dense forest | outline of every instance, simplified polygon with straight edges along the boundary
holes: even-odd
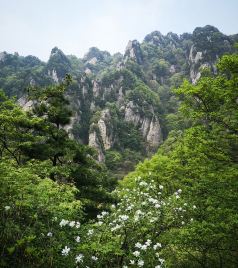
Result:
[[[83,267],[118,268],[135,267],[158,268],[173,267],[190,268],[238,268],[238,124],[238,69],[237,36],[226,36],[212,26],[194,29],[192,34],[177,35],[170,32],[166,37],[156,31],[147,35],[142,43],[130,40],[124,55],[105,52],[92,47],[83,59],[65,55],[57,47],[52,50],[49,61],[45,63],[32,56],[24,57],[4,52],[0,54],[0,86],[2,90],[0,96],[0,220],[1,254],[0,267]]]

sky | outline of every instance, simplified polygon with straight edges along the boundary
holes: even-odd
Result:
[[[197,27],[201,27],[209,24],[215,26],[222,32],[228,35],[238,33],[238,0],[0,0],[0,51],[5,51],[9,53],[18,52],[21,56],[32,55],[39,57],[42,60],[47,61],[49,57],[51,49],[56,46],[62,50],[67,55],[71,54],[81,57],[87,52],[90,47],[95,46],[102,50],[106,50],[113,54],[117,52],[123,53],[129,40],[136,39],[141,42],[146,35],[153,31],[157,30],[164,34],[172,31],[178,34],[186,32],[191,32]]]

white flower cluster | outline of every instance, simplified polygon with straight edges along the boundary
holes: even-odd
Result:
[[[74,221],[71,221],[63,219],[62,219],[60,223],[59,222],[60,227],[63,227],[68,225],[68,226],[72,228],[74,227],[78,229],[78,227],[79,229],[81,225],[80,222],[76,221],[78,222]]]
[[[186,203],[182,203],[183,199],[179,199],[183,190],[179,189],[171,196],[166,196],[166,192],[163,185],[157,183],[153,180],[145,181],[139,176],[136,180],[136,186],[132,189],[126,189],[115,191],[120,198],[120,202],[111,206],[112,212],[102,211],[97,217],[97,221],[91,225],[92,227],[85,232],[84,228],[80,229],[80,236],[74,236],[74,240],[79,244],[78,248],[81,248],[85,242],[89,243],[89,240],[96,241],[101,235],[103,231],[111,236],[111,239],[117,238],[122,246],[126,238],[129,241],[135,241],[133,235],[136,234],[138,243],[129,246],[134,250],[126,253],[129,257],[122,266],[125,268],[132,265],[138,267],[152,267],[150,263],[154,263],[153,267],[158,268],[164,267],[164,260],[160,255],[162,245],[157,241],[160,228],[169,221],[170,226],[174,224],[174,226],[182,226],[189,221],[192,222],[194,218],[188,219],[185,213],[191,209],[192,205]],[[96,262],[101,259],[95,248],[90,257],[79,254],[75,257],[76,264],[82,264],[87,268],[87,264],[91,267],[92,262]],[[79,228],[81,223],[74,221],[63,220],[59,223],[61,227],[66,226]],[[62,251],[62,255],[66,256],[69,254],[70,248],[66,246]],[[154,260],[148,263],[148,256]],[[100,260],[97,264],[101,267]],[[193,209],[197,208],[193,205]]]
[[[133,255],[137,258],[140,258],[138,259],[132,259],[130,260],[130,264],[133,265],[137,264],[138,267],[143,267],[145,263],[143,259],[142,260],[142,255],[145,254],[146,250],[152,249],[155,251],[162,247],[161,243],[157,243],[153,245],[152,241],[150,239],[146,239],[148,240],[143,243],[143,244],[139,242],[135,243],[135,246],[136,250],[131,254]],[[154,253],[160,263],[162,265],[164,261],[162,258],[159,258],[159,253],[157,252]],[[159,264],[157,267],[161,267]]]
[[[87,233],[88,236],[92,236],[94,234],[94,230],[93,229],[89,229]]]
[[[174,193],[177,200],[178,199],[180,198],[180,193],[181,195],[182,191],[183,190],[179,189]]]

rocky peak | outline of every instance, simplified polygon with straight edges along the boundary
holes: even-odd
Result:
[[[46,72],[51,78],[56,83],[60,81],[65,77],[66,73],[70,73],[70,72],[72,69],[71,64],[69,60],[65,54],[59,49],[56,47],[54,47],[51,51],[50,57],[48,62],[47,63],[46,68]]]
[[[132,40],[134,41],[129,41],[125,51],[124,57],[124,61],[131,60],[135,61],[139,64],[142,64],[143,62],[143,58],[141,49],[140,44],[137,40]]]
[[[193,43],[190,49],[189,54],[190,78],[193,83],[196,83],[201,76],[200,70],[204,68],[208,68],[214,73],[216,73],[216,69],[215,65],[218,58],[225,53],[232,52],[233,42],[231,38],[227,36],[222,33],[216,28],[213,26],[207,25],[204,27],[198,27],[193,31],[192,38]]]
[[[51,52],[50,56],[49,61],[55,60],[67,63],[69,63],[69,61],[65,54],[64,54],[62,50],[61,51],[58,47],[54,47],[51,51]]]
[[[91,47],[88,52],[84,55],[83,59],[84,61],[89,63],[94,64],[98,61],[103,61],[107,60],[111,57],[110,53],[106,51],[102,51],[100,50],[96,47]]]
[[[160,45],[164,45],[164,36],[158,31],[153,31],[153,32],[145,36],[144,41],[145,42],[149,43],[153,45],[160,46]]]
[[[212,61],[217,60],[218,56],[219,57],[226,52],[231,52],[232,50],[233,43],[230,37],[225,35],[218,30],[218,29],[213,26],[208,25],[204,27],[198,27],[193,31],[192,38],[193,43],[197,50],[198,51],[202,51],[208,56],[204,59],[214,60]]]
[[[151,108],[152,116],[146,116],[144,115],[142,116],[139,111],[139,107],[131,101],[126,105],[125,110],[125,122],[129,122],[138,127],[143,137],[147,143],[147,149],[152,150],[156,150],[163,140],[161,128],[160,123],[158,117],[154,115],[154,112],[152,106]]]
[[[174,48],[178,47],[180,44],[180,38],[177,34],[170,32],[165,36],[166,44],[172,45],[171,46]]]
[[[211,36],[215,33],[220,33],[220,32],[216,27],[209,25],[207,25],[203,27],[196,27],[193,32],[193,35],[198,35],[202,36],[206,35],[207,36]]]
[[[105,151],[109,149],[113,146],[114,142],[113,128],[111,124],[111,116],[110,111],[109,109],[105,109],[101,111],[100,119],[96,122],[91,124],[90,128],[89,137],[89,146],[94,147],[98,153],[98,161],[103,163],[105,159],[104,155]]]

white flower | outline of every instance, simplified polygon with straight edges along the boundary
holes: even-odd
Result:
[[[128,220],[129,216],[125,215],[120,215],[119,218],[123,221],[124,221]]]
[[[135,261],[134,260],[130,260],[130,264],[133,264],[131,265],[135,264]]]
[[[75,225],[75,221],[71,221],[70,223],[69,221],[69,226],[72,227],[76,226]]]
[[[138,215],[143,215],[144,213],[140,210],[138,210],[134,213]]]
[[[144,181],[142,181],[138,184],[141,186],[147,186],[147,183]]]
[[[69,222],[70,221],[66,220],[62,219],[59,225],[62,227],[67,225]]]
[[[159,260],[162,265],[164,263],[164,259],[160,258],[157,260]]]
[[[76,222],[76,225],[75,226],[77,229],[80,228],[81,225],[80,222]]]
[[[78,263],[83,262],[83,258],[84,258],[83,254],[79,254],[79,255],[75,257],[76,263]]]
[[[139,251],[135,251],[134,253],[133,251],[133,255],[136,257],[137,257],[141,254],[140,253]]]
[[[121,228],[121,225],[115,224],[117,225],[112,228],[111,229],[112,232],[116,230]]]
[[[111,209],[115,209],[116,207],[113,203],[111,206]]]
[[[78,235],[75,239],[75,240],[78,244],[80,241],[80,237]]]
[[[158,202],[159,201],[153,198],[149,198],[148,201],[154,204],[157,204]]]
[[[127,268],[129,267],[125,265],[121,268]]]
[[[196,209],[196,205],[193,205],[193,209]]]
[[[139,260],[137,264],[138,264],[139,268],[140,267],[144,266],[144,261],[143,260]]]
[[[48,237],[52,237],[53,233],[52,235],[52,232],[48,232],[47,235]]]
[[[133,209],[134,205],[133,204],[129,206],[126,208],[126,211],[131,211],[129,210]]]
[[[98,259],[98,257],[94,256],[93,256],[90,258],[94,261],[97,261]]]
[[[183,221],[180,223],[183,225],[186,223]]]
[[[190,220],[192,223],[193,219],[193,218],[191,218]]]
[[[61,250],[63,251],[61,251],[63,256],[67,256],[70,250],[70,247],[69,249],[66,245],[64,249]]]
[[[159,185],[159,189],[161,189],[161,191],[164,187],[165,186]]]
[[[153,248],[155,251],[158,247],[161,248],[162,247],[161,243],[158,243],[154,245]]]
[[[93,231],[95,230],[92,229],[88,230],[87,236],[88,235],[89,236],[93,234],[95,232]]]
[[[100,220],[97,224],[100,226],[103,224],[102,220],[101,222]]]
[[[160,267],[162,266],[159,265],[155,266],[155,268],[162,268]]]
[[[108,212],[104,211],[103,210],[101,214],[103,217],[109,214]]]
[[[135,244],[135,247],[140,248],[142,247],[142,244],[138,242]]]
[[[183,190],[179,189],[176,191],[180,194],[183,192],[181,191]]]
[[[161,205],[157,203],[156,205],[155,203],[155,208],[160,208],[161,206]]]
[[[145,244],[146,245],[142,245],[141,249],[144,250],[148,249],[147,248],[147,245]]]
[[[148,246],[150,246],[152,241],[149,239],[148,239],[145,244]]]
[[[5,206],[5,210],[7,211],[12,207],[9,206]]]

